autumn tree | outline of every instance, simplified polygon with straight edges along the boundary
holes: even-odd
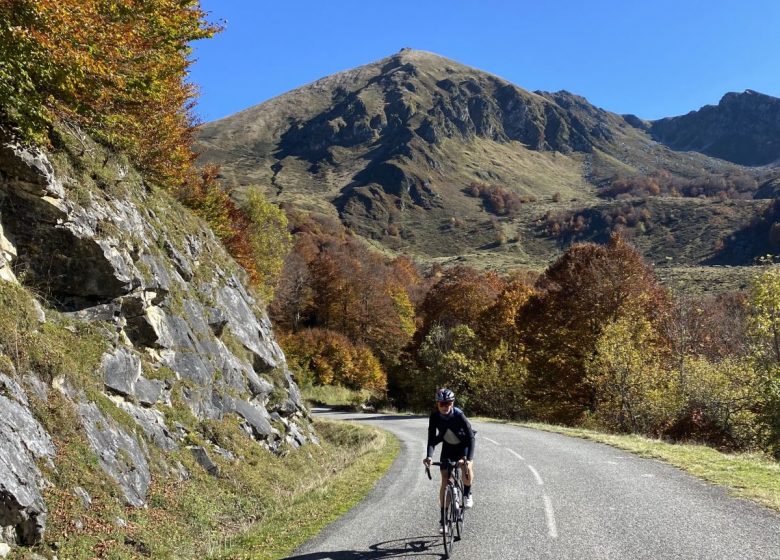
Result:
[[[97,2],[81,0],[3,0],[0,4],[0,96],[4,116],[15,123],[27,138],[45,143],[50,125],[56,121],[66,121],[83,128],[100,139],[127,152],[139,167],[157,181],[168,186],[179,186],[196,177],[192,162],[191,142],[195,120],[192,109],[196,91],[186,80],[192,41],[212,36],[219,28],[206,22],[204,13],[197,0],[120,0],[113,2]]]
[[[272,318],[278,326],[294,331],[309,327],[323,328],[342,333],[355,343],[366,344],[387,368],[392,366],[415,331],[415,303],[422,296],[419,287],[423,279],[412,261],[405,257],[389,260],[346,233],[343,227],[325,218],[293,212],[291,218],[295,240],[294,249],[285,266],[285,275],[271,308]]]
[[[422,325],[419,332],[424,337],[435,323],[448,328],[461,324],[475,329],[483,312],[494,303],[504,287],[504,282],[496,273],[488,271],[480,271],[469,267],[459,266],[443,271],[439,279],[428,292],[420,307],[420,314],[422,318]]]
[[[667,308],[667,298],[639,253],[619,237],[613,236],[608,245],[574,244],[537,280],[538,295],[533,295],[518,315],[518,322],[524,325],[523,340],[527,348],[529,375],[527,390],[539,417],[557,421],[574,422],[595,406],[595,390],[586,377],[588,366],[595,358],[595,347],[605,326],[630,312],[637,316],[645,317],[652,323],[659,321]]]
[[[761,391],[764,402],[761,417],[767,428],[766,446],[780,459],[780,266],[771,264],[753,278],[749,292],[749,303],[751,310],[749,321],[749,327],[752,340],[752,355],[755,366],[760,375]]]
[[[666,369],[661,358],[664,350],[658,346],[663,343],[655,327],[646,317],[628,312],[604,326],[596,343],[594,360],[586,363],[586,381],[594,393],[593,415],[600,425],[612,430],[650,434],[657,434],[664,424],[674,418],[677,409],[676,402],[679,397],[675,378],[670,370]]]
[[[355,390],[366,389],[376,393],[383,393],[386,388],[386,377],[378,360],[367,346],[353,343],[342,334],[324,329],[308,329],[293,334],[281,335],[280,341],[291,366],[296,372],[302,385],[337,385]]]

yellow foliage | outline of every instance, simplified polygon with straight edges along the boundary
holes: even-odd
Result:
[[[377,358],[367,346],[353,343],[343,335],[337,332],[320,329],[312,329],[292,334],[280,336],[280,341],[290,364],[297,371],[302,384],[336,385],[358,390],[363,389],[383,393],[387,387],[386,376]]]

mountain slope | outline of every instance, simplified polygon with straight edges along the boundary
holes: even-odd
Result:
[[[654,138],[676,150],[695,151],[741,164],[751,166],[772,164],[780,160],[780,99],[749,90],[742,93],[727,93],[716,106],[709,105],[683,116],[667,118],[653,122],[649,129]]]
[[[539,233],[538,223],[550,212],[576,211],[598,204],[615,178],[661,174],[674,182],[747,175],[747,188],[736,195],[750,198],[767,179],[757,171],[694,152],[679,153],[653,139],[648,132],[655,125],[633,117],[609,113],[568,92],[528,92],[500,78],[431,53],[406,50],[367,66],[335,74],[229,117],[202,126],[199,137],[200,162],[220,164],[226,185],[237,189],[260,188],[272,199],[339,218],[350,229],[390,250],[414,254],[426,259],[473,255],[477,258],[496,253],[508,264],[542,267],[560,251],[559,240]],[[695,241],[709,245],[747,224],[727,223],[709,238]]]

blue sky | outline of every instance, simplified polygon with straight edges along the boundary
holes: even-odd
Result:
[[[202,91],[196,112],[205,122],[224,117],[322,77],[389,56],[404,47],[430,51],[502,77],[527,90],[568,90],[607,110],[652,119],[683,114],[707,104],[716,104],[725,92],[749,89],[780,97],[780,0],[598,0],[505,1],[493,0],[275,0],[201,0],[212,21],[223,21],[226,29],[214,39],[196,42],[191,79]]]

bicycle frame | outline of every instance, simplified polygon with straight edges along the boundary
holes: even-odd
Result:
[[[431,466],[438,466],[447,468],[447,485],[445,489],[443,506],[444,510],[444,529],[443,536],[445,555],[447,559],[451,556],[454,542],[455,532],[457,532],[457,540],[461,540],[463,531],[464,514],[463,501],[463,486],[460,463],[456,461],[447,461],[445,462],[432,462]],[[430,467],[426,467],[427,476],[431,479]]]

